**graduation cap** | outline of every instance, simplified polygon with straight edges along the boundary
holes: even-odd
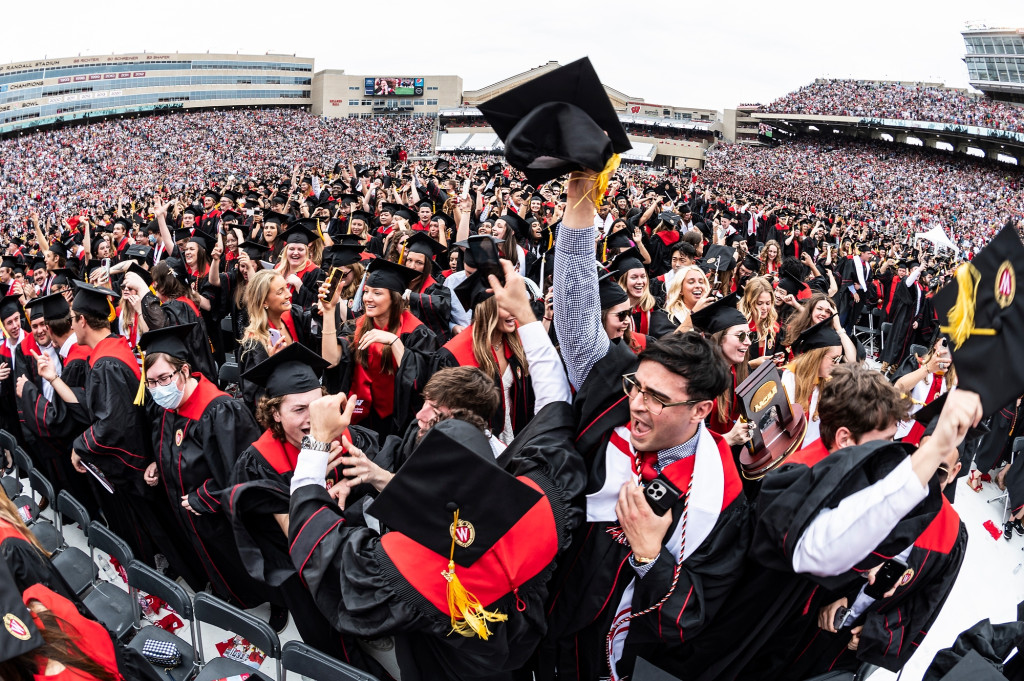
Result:
[[[1018,350],[1024,337],[1024,296],[1018,296],[1019,279],[1024,275],[1024,245],[1011,222],[1005,226],[971,261],[959,265],[955,279],[934,294],[933,303],[943,332],[949,335],[960,387],[980,394],[985,416],[993,414],[1024,392],[1024,363]]]
[[[186,341],[189,335],[197,325],[196,321],[190,323],[165,327],[148,331],[140,337],[138,343],[141,350],[148,354],[157,353],[163,353],[182,360],[191,361],[191,353]]]
[[[150,273],[136,262],[132,262],[126,272],[133,272],[141,278],[147,287],[152,286],[152,277]]]
[[[251,259],[260,259],[264,253],[270,250],[266,245],[261,244],[247,240],[238,245],[249,257]]]
[[[738,325],[748,326],[748,320],[737,307],[740,297],[738,292],[734,292],[691,314],[692,325],[710,335]]]
[[[206,233],[198,229],[196,229],[189,238],[189,242],[195,243],[206,252],[209,253],[212,247],[212,245],[216,243],[216,237]]]
[[[394,216],[397,212],[403,208],[401,205],[392,203],[382,203],[380,210],[381,215],[386,212]]]
[[[18,265],[16,256],[6,255],[0,261],[0,267],[4,268],[13,269]]]
[[[756,274],[760,272],[761,262],[757,257],[746,252],[742,261],[742,266],[756,275]]]
[[[220,193],[216,191],[211,189],[203,193],[203,198],[211,198],[215,203],[219,201],[221,197]]]
[[[464,241],[456,242],[454,246],[464,248],[464,264],[474,268],[487,267],[496,267],[498,271],[502,271],[498,255],[499,248],[497,240],[489,235],[473,235]]]
[[[359,210],[353,210],[349,215],[349,229],[351,229],[351,222],[358,219],[363,222],[366,226],[368,228],[372,226],[374,221],[373,215],[365,211]]]
[[[818,348],[842,346],[841,340],[833,325],[834,313],[826,319],[810,327],[801,333],[792,346],[794,353],[798,355]]]
[[[424,232],[417,232],[406,240],[405,245],[406,252],[412,252],[419,253],[425,256],[428,261],[446,252],[447,248],[432,238]]]
[[[522,240],[525,236],[528,230],[528,223],[517,214],[512,212],[508,212],[495,218],[504,221],[508,227],[516,237],[518,239]]]
[[[70,311],[70,307],[66,299],[62,293],[55,293],[35,298],[27,302],[25,307],[29,309],[32,319],[42,318],[47,321],[63,319],[69,315]]]
[[[283,395],[304,393],[321,387],[319,377],[329,365],[327,361],[301,344],[294,342],[242,374],[242,378],[266,389],[266,397],[278,397]]]
[[[605,249],[615,249],[630,248],[635,245],[627,229],[621,229],[609,235],[605,241]]]
[[[22,310],[19,295],[8,295],[0,299],[0,322],[15,314],[19,314]],[[4,331],[4,335],[6,335],[6,331]]]
[[[227,223],[237,223],[241,221],[241,214],[235,211],[229,210],[225,210],[220,215],[220,219],[222,224]]]
[[[606,310],[629,300],[626,292],[617,282],[613,273],[609,272],[605,272],[599,276],[598,283],[598,290],[601,310]]]
[[[418,221],[417,215],[407,208],[401,207],[393,212],[393,216],[397,218],[402,218],[406,220],[411,224]]]
[[[450,162],[444,159],[438,159],[435,163],[434,167],[436,172],[442,173],[450,169]]]
[[[289,216],[275,211],[265,211],[263,215],[263,224],[287,224],[289,221]]]
[[[316,231],[316,225],[318,221],[311,219],[304,219],[295,223],[291,226],[283,233],[282,237],[285,243],[292,244],[300,244],[307,245],[320,239],[320,235]]]
[[[636,247],[632,247],[616,256],[609,265],[609,271],[618,277],[631,270],[636,269],[643,269],[644,267],[639,251]]]
[[[701,267],[707,271],[723,272],[731,270],[735,267],[735,263],[734,250],[730,247],[717,244],[708,247],[704,254]]]
[[[45,260],[42,255],[37,255],[33,257],[31,269],[34,271],[35,270],[45,269]]]
[[[186,284],[187,268],[184,261],[180,258],[176,257],[168,257],[161,261],[163,263],[168,267],[172,275],[181,282]]]
[[[508,473],[495,462],[487,438],[478,428],[458,419],[447,419],[432,427],[372,505],[371,513],[385,525],[440,556],[450,557],[448,569],[434,578],[447,580],[448,602],[453,604],[451,615],[453,629],[466,636],[489,637],[487,622],[506,620],[506,615],[483,610],[488,603],[481,603],[467,591],[458,578],[456,566],[468,568],[474,565],[544,498],[541,493]],[[505,574],[492,574],[495,581],[505,584]]]
[[[48,248],[49,252],[53,253],[58,256],[66,259],[68,254],[66,245],[58,241],[51,244]]]
[[[382,288],[402,293],[409,288],[409,284],[422,273],[381,258],[375,258],[367,268],[367,276],[365,282],[365,288]]]
[[[82,282],[76,282],[76,292],[70,308],[76,313],[92,315],[101,318],[105,318],[112,322],[116,316],[116,311],[112,302],[120,298],[119,294],[113,290],[96,286]]]
[[[32,617],[24,603],[22,594],[6,561],[0,561],[0,616],[3,620],[4,627],[0,629],[0,662],[5,662],[30,652],[43,645],[44,641]]]
[[[324,249],[322,256],[322,260],[324,268],[335,267],[340,267],[353,264],[361,261],[363,257],[363,246],[356,244],[343,243],[333,245]]]
[[[441,212],[433,215],[433,219],[437,220],[443,223],[446,228],[451,229],[455,227],[455,223],[454,218],[446,213]]]
[[[229,199],[233,206],[241,195],[239,193],[229,190],[225,190],[221,195],[220,199]]]
[[[152,248],[145,245],[134,244],[134,245],[128,247],[125,252],[126,257],[141,262],[147,262],[152,252]]]
[[[931,402],[924,405],[911,416],[914,420],[922,424],[926,428],[925,435],[930,435],[934,432],[934,428],[943,407],[950,393],[948,392],[937,397]],[[990,432],[990,428],[982,420],[977,427],[973,426],[968,429],[965,439],[970,439],[979,437]]]
[[[589,170],[601,173],[597,195],[602,197],[608,180],[618,166],[618,155],[632,148],[627,135],[589,59],[585,57],[533,79],[477,106],[505,145],[505,157],[512,166],[524,172],[530,184],[536,186],[574,170]]]
[[[784,271],[780,273],[779,283],[779,287],[789,294],[795,296],[799,301],[810,296],[810,289],[806,284],[795,277],[789,271]]]
[[[57,268],[59,269],[52,270],[50,274],[54,277],[50,286],[70,286],[76,277],[70,269],[64,268]]]
[[[129,218],[117,217],[111,225],[111,229],[116,226],[121,225],[126,232],[131,230],[132,222]]]
[[[193,204],[184,209],[183,214],[188,214],[194,217],[200,216],[204,213],[202,206],[197,204]],[[213,199],[216,201],[217,199]]]
[[[181,241],[187,241],[191,239],[192,233],[192,229],[188,228],[181,228],[174,231],[173,237],[176,242]]]
[[[681,221],[681,216],[671,211],[665,211],[657,215],[658,219],[673,226],[677,226]]]

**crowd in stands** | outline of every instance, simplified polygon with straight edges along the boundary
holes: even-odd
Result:
[[[947,123],[988,128],[1019,133],[1024,132],[1024,108],[991,99],[962,89],[910,84],[842,79],[819,79],[814,82],[775,100],[762,109],[766,112],[817,115],[850,116]]]

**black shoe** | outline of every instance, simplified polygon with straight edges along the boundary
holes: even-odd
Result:
[[[269,622],[269,626],[279,634],[284,630],[287,625],[289,616],[289,611],[283,606],[271,605],[271,609]]]
[[[1024,536],[1024,523],[1022,523],[1022,519],[1015,519],[1012,524],[1014,530],[1018,536]]]
[[[1003,534],[1004,538],[1008,541],[1011,539],[1013,531],[1013,522],[1008,521],[1004,523],[1003,530]]]

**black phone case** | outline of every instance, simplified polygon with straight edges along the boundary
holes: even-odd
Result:
[[[895,559],[891,559],[886,561],[876,575],[874,582],[866,587],[864,593],[868,596],[877,600],[883,597],[885,593],[891,589],[905,572],[907,567],[905,563]]]
[[[644,496],[651,508],[657,515],[661,516],[670,511],[672,507],[683,493],[677,488],[662,475],[659,476],[648,483],[644,490]]]

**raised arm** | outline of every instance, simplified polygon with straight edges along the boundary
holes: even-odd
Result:
[[[555,326],[570,382],[579,390],[593,366],[607,353],[610,342],[601,323],[595,252],[596,229],[594,222],[596,207],[591,197],[595,184],[594,175],[573,174],[568,182],[566,210],[555,245],[554,302]]]

